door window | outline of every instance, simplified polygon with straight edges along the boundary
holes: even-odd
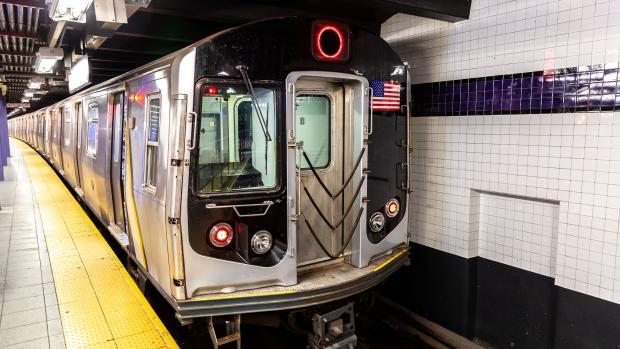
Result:
[[[320,169],[328,167],[331,161],[331,100],[327,95],[307,94],[301,94],[296,97],[296,109],[295,113],[296,121],[296,137],[298,141],[303,142],[303,148],[314,168]],[[307,169],[310,167],[305,158],[301,156],[301,169]]]
[[[72,115],[69,107],[65,106],[64,109],[65,126],[64,127],[64,143],[66,147],[70,146],[72,133]]]
[[[113,130],[114,134],[113,155],[113,159],[114,163],[118,163],[120,157],[122,132],[121,127],[123,116],[123,108],[124,110],[123,101],[123,93],[119,93],[114,96],[113,109],[114,126]]]
[[[147,131],[145,178],[145,184],[147,188],[155,189],[157,184],[157,178],[156,174],[157,166],[157,160],[159,145],[159,132],[161,109],[161,96],[158,94],[153,94],[148,96],[148,106],[147,110],[148,114],[147,121]]]
[[[98,105],[95,103],[93,103],[88,106],[87,137],[87,146],[86,151],[88,155],[94,158],[97,152],[98,126]]]

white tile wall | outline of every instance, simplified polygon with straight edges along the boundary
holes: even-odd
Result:
[[[557,254],[555,266],[540,262],[540,272],[554,274],[557,285],[620,303],[620,244],[619,235],[620,197],[620,113],[576,113],[568,114],[421,117],[413,118],[414,162],[412,173],[414,184],[411,223],[414,241],[465,257],[487,255],[511,264],[506,255],[487,250],[487,233],[480,231],[480,211],[487,200],[475,191],[479,190],[559,201],[557,228]],[[452,23],[398,14],[382,25],[382,35],[413,67],[413,83],[421,83],[618,62],[620,45],[620,0],[473,0],[470,20]],[[514,249],[519,242],[513,238],[508,244]],[[521,240],[534,244],[539,237]],[[512,265],[529,269],[512,261]]]
[[[419,243],[465,257],[485,256],[484,234],[479,227],[481,213],[486,205],[484,195],[477,195],[475,190],[494,192],[540,199],[558,201],[557,244],[557,261],[549,270],[555,269],[555,283],[561,286],[620,303],[620,242],[618,238],[620,210],[620,113],[557,114],[429,117],[412,118],[413,161],[412,172],[413,190],[411,204],[411,219],[412,239]],[[541,224],[541,214],[531,216],[538,229],[547,230],[546,215],[543,211]],[[531,236],[522,241],[534,244],[544,237]],[[515,248],[517,241],[513,239],[511,247]],[[504,219],[510,218],[504,211]],[[532,266],[524,268],[536,271]]]
[[[559,217],[559,206],[558,202],[552,202],[500,195],[492,193],[479,193],[479,205],[478,234],[479,244],[478,255],[488,259],[551,277],[555,277],[555,272],[557,237]]]
[[[607,63],[617,63],[619,58],[620,40],[620,0],[601,1],[592,0],[472,0],[470,20],[453,23],[400,14],[394,16],[382,25],[382,36],[395,47],[403,59],[409,61],[414,68],[413,75],[414,83],[420,83],[524,72]]]

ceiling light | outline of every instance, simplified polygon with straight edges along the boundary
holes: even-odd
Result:
[[[37,77],[33,77],[29,82],[28,84],[28,88],[31,89],[40,89],[43,84],[45,83],[45,79],[43,78]]]
[[[25,90],[24,95],[24,97],[29,98],[30,98],[34,97],[34,93],[30,92],[26,92]]]
[[[93,0],[53,0],[49,8],[49,16],[52,20],[57,21],[68,21],[84,23],[86,22],[86,12]]]
[[[53,69],[57,62],[64,57],[64,52],[62,48],[41,47],[37,53],[35,64],[35,69],[36,73],[43,74],[48,74],[53,72]]]

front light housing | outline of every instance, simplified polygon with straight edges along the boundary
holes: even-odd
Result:
[[[380,231],[384,228],[385,224],[385,216],[380,212],[375,212],[370,218],[369,223],[369,227],[372,232],[376,233]]]
[[[260,230],[253,235],[251,239],[250,244],[252,251],[257,254],[260,255],[267,253],[271,248],[273,244],[273,238],[270,232],[264,230]]]
[[[209,239],[212,245],[216,247],[221,248],[229,245],[233,238],[233,231],[231,225],[226,223],[218,223],[212,227],[209,233]]]
[[[391,198],[385,205],[385,211],[386,215],[390,218],[395,218],[398,214],[400,209],[400,205],[398,199],[395,198]]]

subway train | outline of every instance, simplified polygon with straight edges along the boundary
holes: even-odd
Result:
[[[225,30],[151,63],[100,84],[85,89],[53,105],[9,120],[11,135],[27,143],[44,155],[130,256],[129,266],[137,277],[149,282],[171,304],[179,321],[186,322],[196,318],[306,308],[353,296],[377,285],[408,261],[409,136],[410,76],[408,65],[378,36],[359,27],[336,21],[307,18],[273,18]]]

